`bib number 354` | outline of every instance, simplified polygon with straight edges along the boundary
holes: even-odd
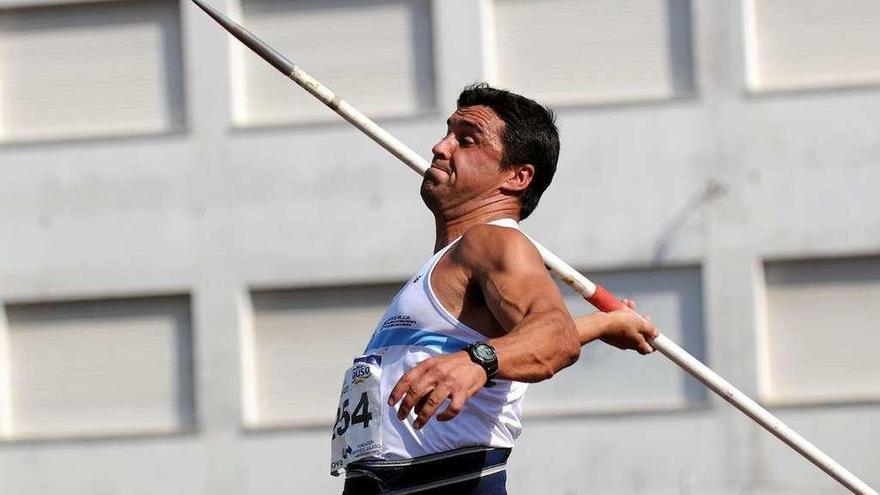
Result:
[[[348,409],[350,403],[349,399],[345,399],[337,410],[333,434],[334,439],[338,436],[345,435],[349,428],[360,424],[364,428],[369,428],[373,415],[370,411],[370,401],[368,393],[364,390],[361,394],[357,404],[351,414]]]
[[[338,475],[350,463],[363,458],[380,454],[382,450],[382,439],[381,418],[387,403],[380,398],[381,356],[370,355],[356,358],[353,365],[345,374],[335,421],[332,431],[331,452],[331,474]]]

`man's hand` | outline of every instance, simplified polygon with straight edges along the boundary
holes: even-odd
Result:
[[[642,317],[635,312],[636,302],[624,298],[622,302],[630,309],[617,310],[606,314],[610,320],[600,338],[604,342],[620,349],[626,350],[630,349],[635,350],[644,355],[649,354],[655,350],[649,343],[660,334],[648,316]]]
[[[579,318],[575,320],[581,344],[583,345],[598,338],[608,344],[623,350],[633,349],[644,355],[653,352],[654,348],[650,345],[650,341],[657,337],[659,333],[649,317],[643,318],[633,311],[635,307],[635,301],[625,299],[621,301],[629,308],[606,313],[596,313]]]
[[[450,398],[450,403],[437,417],[437,421],[447,421],[455,417],[463,408],[465,401],[477,393],[486,383],[486,372],[471,360],[467,353],[463,351],[427,359],[411,369],[402,376],[390,394],[388,405],[392,407],[400,401],[397,417],[402,421],[414,410],[417,416],[413,424],[416,429],[423,427],[446,400]]]

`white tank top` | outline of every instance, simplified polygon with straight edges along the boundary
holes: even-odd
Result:
[[[471,343],[488,340],[486,336],[460,322],[444,308],[434,293],[430,283],[431,273],[441,258],[458,240],[437,252],[397,294],[380,321],[364,353],[381,356],[381,397],[387,398],[402,375],[422,361],[430,357],[458,351]],[[521,431],[521,405],[527,383],[495,379],[496,386],[482,389],[467,401],[459,414],[450,421],[442,422],[436,420],[436,415],[444,410],[449,401],[439,407],[433,418],[418,431],[412,427],[414,412],[404,421],[397,419],[396,407],[388,407],[382,421],[383,451],[377,458],[392,460],[408,459],[470,446],[482,446],[511,448]],[[518,225],[513,219],[501,219],[490,224],[519,229]]]

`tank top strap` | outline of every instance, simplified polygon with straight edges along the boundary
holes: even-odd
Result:
[[[462,236],[459,236],[434,254],[423,267],[419,272],[429,274],[433,271],[433,269],[447,251],[449,251],[456,243],[462,239]],[[502,218],[487,222],[487,225],[492,225],[520,230],[518,222],[511,218]]]
[[[518,222],[511,218],[503,218],[495,220],[486,223],[492,225],[510,228],[518,230],[521,230]]]

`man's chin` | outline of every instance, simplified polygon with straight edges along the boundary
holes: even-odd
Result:
[[[421,184],[420,193],[424,203],[430,208],[438,203],[438,200],[436,194],[438,184],[431,179],[426,174]]]

